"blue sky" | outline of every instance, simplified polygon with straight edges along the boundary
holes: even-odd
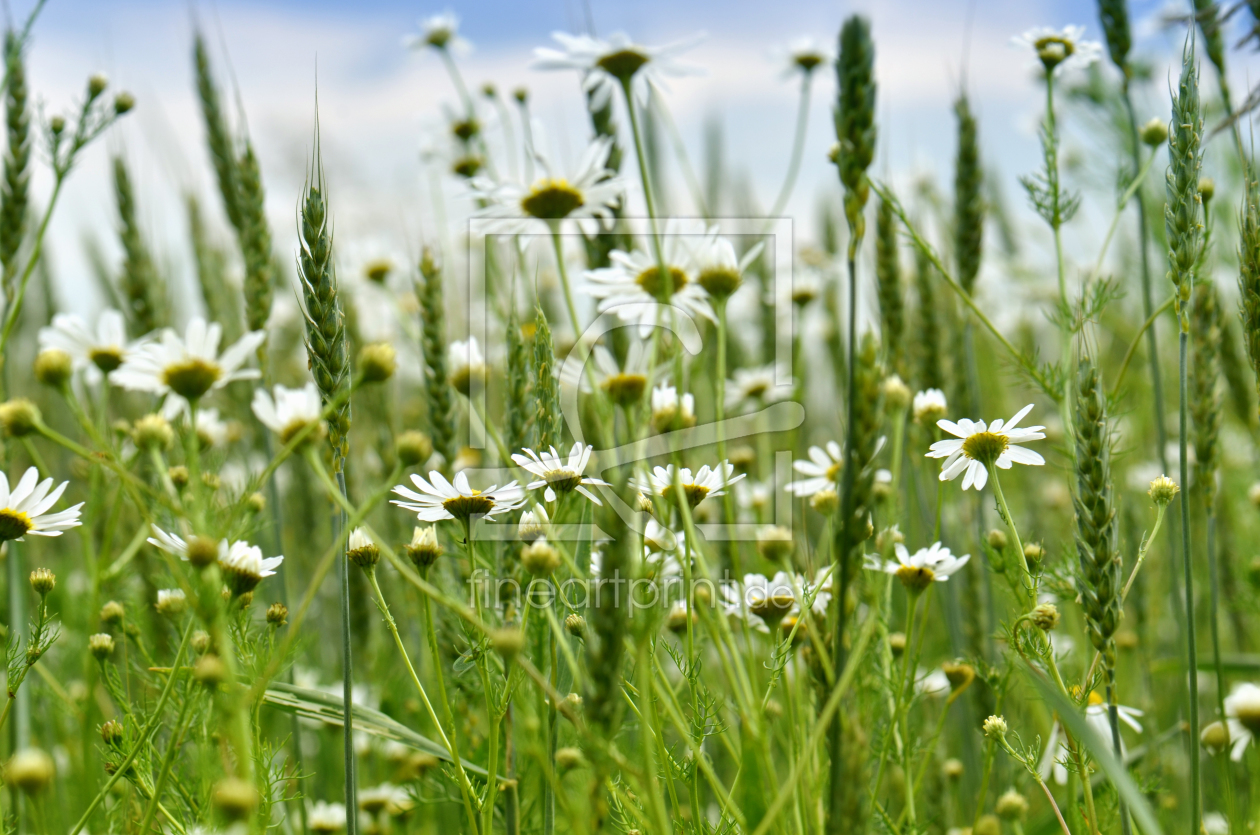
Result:
[[[108,155],[121,152],[131,160],[141,187],[143,216],[161,258],[187,279],[188,263],[180,206],[184,191],[213,195],[192,84],[189,50],[193,14],[211,34],[221,72],[231,65],[263,167],[279,247],[292,246],[292,215],[309,144],[318,63],[322,125],[339,233],[350,249],[413,249],[434,227],[434,214],[418,152],[427,133],[441,133],[441,106],[454,104],[454,94],[438,60],[403,50],[401,41],[421,17],[451,8],[462,18],[462,32],[477,48],[461,63],[471,85],[493,80],[503,89],[529,85],[548,153],[566,160],[577,154],[588,132],[574,75],[529,70],[532,48],[548,44],[551,31],[584,27],[586,11],[578,0],[474,1],[444,4],[270,0],[192,4],[138,0],[52,0],[37,26],[30,59],[33,86],[50,111],[64,110],[90,73],[101,69],[138,95],[136,115],[90,153],[71,183],[69,203],[52,228],[60,287],[81,287],[82,240],[92,233],[112,252]],[[703,124],[717,118],[724,127],[732,169],[747,178],[763,203],[770,203],[785,170],[797,93],[768,56],[773,46],[807,34],[831,42],[843,18],[857,10],[871,15],[877,44],[881,133],[879,171],[897,180],[932,172],[944,188],[953,151],[951,101],[957,90],[969,4],[964,0],[887,0],[860,2],[611,2],[591,0],[590,13],[600,34],[620,29],[649,44],[707,32],[707,38],[686,57],[708,74],[671,82],[668,103],[697,165]],[[1036,126],[1042,98],[1025,54],[1010,46],[1011,37],[1035,25],[1085,24],[1088,38],[1101,38],[1094,3],[977,0],[973,14],[968,84],[979,117],[986,160],[1002,173],[1011,203],[1020,204],[1015,177],[1037,166]],[[820,194],[833,187],[834,174],[823,158],[831,142],[829,110],[834,81],[823,72],[815,89],[803,171],[790,209],[806,225]],[[1162,80],[1181,35],[1157,31],[1152,23],[1163,2],[1131,3],[1139,55],[1151,57]],[[1230,53],[1236,90],[1260,70],[1251,54]],[[1160,81],[1138,108],[1143,118],[1167,115],[1167,98]],[[462,197],[447,194],[457,211]]]

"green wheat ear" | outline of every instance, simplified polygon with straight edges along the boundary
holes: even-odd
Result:
[[[1258,194],[1255,183],[1248,183],[1239,215],[1239,242],[1237,251],[1239,263],[1239,310],[1242,328],[1242,340],[1255,377],[1257,389],[1260,390],[1260,208],[1257,204]],[[1251,414],[1248,419],[1249,423],[1254,422],[1258,416]]]
[[[1099,16],[1112,62],[1125,73],[1126,80],[1131,73],[1127,60],[1131,45],[1131,36],[1127,5],[1128,0],[1098,0]]]
[[[504,440],[509,452],[533,446],[530,437],[533,424],[528,396],[529,388],[530,356],[521,328],[519,318],[514,303],[507,324],[507,389],[505,395],[505,419]]]
[[[955,103],[958,143],[955,166],[954,236],[955,255],[958,266],[958,281],[968,294],[972,294],[981,265],[985,208],[983,196],[984,177],[980,158],[977,121],[971,111],[968,98],[963,94]]]
[[[835,160],[845,192],[844,204],[846,217],[851,232],[850,257],[854,257],[865,228],[863,211],[869,196],[869,185],[866,173],[874,157],[876,144],[874,59],[875,51],[868,20],[855,14],[845,22],[839,36],[839,48],[836,66],[838,89],[834,117],[837,146]]]
[[[430,434],[436,451],[440,453],[448,467],[454,462],[453,446],[455,433],[453,413],[453,392],[449,381],[446,363],[445,312],[441,269],[430,248],[424,247],[419,265],[420,278],[415,287],[420,307],[424,386],[423,392],[430,426]]]
[[[129,320],[135,335],[145,335],[165,324],[165,294],[163,284],[141,233],[137,219],[134,192],[127,166],[121,155],[113,159],[115,193],[120,223],[119,233],[124,255],[120,279],[120,288],[123,294]]]
[[[896,229],[897,220],[892,205],[881,199],[878,204],[875,241],[876,251],[875,270],[877,282],[877,292],[881,321],[881,334],[888,353],[887,359],[890,369],[905,377],[905,309],[903,280]]]
[[[563,429],[558,380],[555,371],[556,358],[552,335],[544,312],[539,307],[536,311],[532,381],[535,414],[536,440],[539,450],[561,445]]]
[[[7,144],[4,160],[4,178],[0,188],[0,262],[3,266],[3,284],[7,298],[11,298],[12,286],[18,270],[17,255],[26,232],[29,199],[30,123],[25,67],[20,39],[16,32],[10,30],[6,36],[4,53],[7,73],[7,84],[5,102],[5,121]]]
[[[1193,39],[1188,37],[1183,53],[1181,75],[1172,101],[1173,111],[1168,142],[1170,160],[1166,177],[1165,227],[1168,244],[1168,275],[1176,291],[1176,308],[1182,331],[1187,333],[1189,326],[1189,304],[1193,287],[1194,269],[1199,256],[1203,238],[1202,205],[1198,187],[1202,163],[1202,136],[1203,124],[1200,104],[1198,68],[1194,60]]]
[[[345,397],[328,421],[330,443],[332,447],[334,471],[341,472],[348,450],[348,436],[351,418],[349,398],[342,394],[350,386],[350,368],[345,323],[333,261],[333,241],[328,210],[317,123],[314,149],[298,216],[299,237],[298,274],[302,288],[307,352],[312,375],[326,404],[340,396]]]
[[[1192,439],[1195,455],[1193,484],[1199,488],[1206,508],[1214,508],[1217,489],[1216,474],[1220,466],[1220,434],[1223,417],[1223,393],[1220,386],[1222,333],[1219,295],[1213,282],[1202,278],[1194,287],[1191,338],[1190,412],[1192,423]]]
[[[1077,550],[1080,566],[1077,584],[1086,620],[1087,633],[1093,646],[1110,662],[1114,653],[1113,637],[1119,623],[1120,611],[1121,566],[1118,544],[1117,516],[1113,498],[1111,466],[1111,443],[1105,397],[1096,368],[1090,359],[1084,357],[1078,365],[1075,389],[1075,491],[1074,500]]]

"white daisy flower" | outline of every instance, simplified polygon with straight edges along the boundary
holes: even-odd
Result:
[[[1061,30],[1045,27],[1036,27],[1011,40],[1014,45],[1031,49],[1047,72],[1058,74],[1068,70],[1083,69],[1100,59],[1102,54],[1101,44],[1095,41],[1086,41],[1082,39],[1085,29],[1081,26],[1070,25]]]
[[[324,835],[340,831],[345,829],[347,824],[346,809],[343,804],[320,801],[312,805],[308,811],[307,820],[310,831]]]
[[[840,444],[835,441],[828,441],[824,447],[812,446],[808,449],[809,460],[795,460],[792,469],[806,477],[789,483],[784,487],[787,492],[803,497],[809,497],[823,490],[834,489],[843,465],[843,454]]]
[[[168,398],[166,412],[169,416],[186,410],[188,400],[197,399],[234,381],[259,378],[260,371],[241,367],[265,340],[265,334],[260,331],[249,332],[220,354],[218,350],[222,332],[221,326],[198,317],[191,320],[183,337],[171,328],[164,329],[159,340],[138,346],[124,358],[123,364],[110,375],[111,382],[129,390],[150,392]]]
[[[312,423],[320,421],[323,411],[320,393],[314,382],[308,382],[302,389],[292,389],[278,384],[273,388],[274,396],[261,388],[256,390],[251,405],[252,410],[261,423],[278,435],[282,443],[287,443],[300,431]]]
[[[418,493],[402,485],[397,486],[391,491],[409,501],[392,500],[393,504],[416,512],[420,521],[435,522],[447,519],[454,519],[465,522],[475,517],[490,517],[519,508],[525,501],[524,491],[514,480],[500,488],[493,485],[484,491],[471,488],[466,473],[460,472],[455,475],[453,484],[437,471],[430,471],[428,481],[413,473],[410,480],[423,492]]]
[[[945,458],[939,477],[940,481],[949,481],[965,473],[962,486],[965,491],[974,484],[977,490],[982,489],[988,480],[988,466],[1008,469],[1015,463],[1040,466],[1046,462],[1040,454],[1023,448],[1020,444],[1045,438],[1044,425],[1016,429],[1017,424],[1034,407],[1029,404],[1004,423],[1000,418],[988,427],[983,420],[974,422],[968,419],[957,421],[939,420],[937,426],[958,438],[939,441],[932,444],[926,458]]]
[[[921,424],[934,424],[945,416],[947,412],[947,401],[943,392],[935,387],[917,392],[914,396],[912,403],[912,415],[915,421]]]
[[[593,356],[598,384],[612,402],[623,407],[631,406],[639,402],[646,390],[652,374],[648,366],[648,352],[643,340],[631,338],[624,363],[619,363],[613,353],[602,345],[595,346]],[[581,385],[585,385],[587,378],[584,374],[579,379]]]
[[[915,691],[921,695],[933,697],[941,697],[948,696],[952,691],[952,685],[943,669],[935,666],[930,672],[925,673],[921,671],[914,681]]]
[[[954,557],[949,549],[938,542],[911,554],[903,543],[898,542],[893,545],[896,559],[885,562],[875,555],[867,555],[864,568],[895,575],[911,591],[921,591],[933,582],[945,582],[969,561],[969,555]]]
[[[759,574],[746,574],[743,579],[743,595],[749,611],[766,621],[778,620],[790,612],[799,608],[799,580],[787,572],[779,571],[771,579]]]
[[[819,67],[835,60],[834,52],[824,43],[811,37],[805,36],[793,40],[784,47],[774,49],[774,57],[784,67],[783,74],[785,78],[798,74],[809,76]]]
[[[1104,742],[1110,743],[1112,739],[1108,705],[1099,692],[1090,692],[1086,709],[1086,722]],[[1144,716],[1143,710],[1122,705],[1117,705],[1117,715],[1119,721],[1138,733],[1142,733],[1143,729],[1136,717]],[[1124,746],[1122,739],[1121,748],[1123,754]]]
[[[676,61],[675,56],[697,44],[698,37],[660,47],[649,47],[633,43],[624,33],[615,33],[606,40],[585,36],[557,32],[552,34],[560,49],[536,48],[532,68],[550,70],[576,69],[583,74],[583,88],[588,94],[589,107],[593,111],[602,110],[609,102],[618,84],[628,83],[636,101],[641,105],[647,104],[649,89],[661,90],[664,76],[696,75],[701,72],[698,68]]]
[[[264,559],[260,548],[242,540],[230,542],[225,538],[218,543],[217,560],[225,585],[237,596],[254,590],[263,579],[274,575],[285,558],[281,555]],[[154,524],[150,526],[154,536],[147,539],[148,543],[182,559],[188,559],[188,544],[181,536],[167,532]]]
[[[785,368],[776,364],[759,367],[735,369],[733,379],[728,380],[725,401],[726,408],[732,411],[746,404],[759,404],[763,405],[788,399],[793,395],[794,385]],[[789,380],[788,384],[781,384],[777,381],[785,377]]]
[[[625,322],[639,325],[639,333],[644,337],[659,324],[661,315],[669,315],[663,308],[673,308],[673,315],[683,315],[693,320],[700,318],[717,321],[706,290],[694,280],[697,275],[688,237],[695,237],[694,224],[671,219],[660,239],[661,257],[668,275],[668,282],[662,274],[655,253],[641,250],[630,252],[615,250],[609,255],[612,266],[585,272],[585,276],[590,285],[589,294],[599,300],[598,312],[614,312]]]
[[[420,34],[406,36],[404,43],[408,48],[418,49],[431,48],[448,51],[457,54],[465,54],[471,50],[471,44],[458,34],[460,21],[457,15],[449,10],[442,13],[430,16],[420,21]]]
[[[738,257],[730,240],[718,234],[718,230],[716,226],[709,228],[699,242],[692,247],[692,256],[696,274],[696,282],[712,297],[719,300],[727,299],[742,286],[744,273],[760,254],[764,246],[761,241],[748,250],[742,258]]]
[[[769,634],[769,627],[761,616],[752,611],[747,599],[748,595],[743,584],[732,581],[726,581],[721,584],[721,598],[719,602],[720,609],[725,616],[743,620],[753,629],[764,634]]]
[[[1228,818],[1220,812],[1207,812],[1203,814],[1202,823],[1202,828],[1205,835],[1228,835],[1230,828]]]
[[[582,475],[593,451],[593,446],[575,443],[570,452],[567,463],[553,447],[539,454],[528,448],[522,450],[522,454],[512,454],[512,459],[517,465],[540,478],[526,485],[525,489],[544,488],[544,497],[547,502],[556,502],[557,492],[564,494],[575,491],[585,496],[597,505],[603,506],[598,497],[585,487],[590,486],[610,486],[601,479]]]
[[[1252,683],[1241,683],[1236,685],[1224,701],[1225,715],[1231,743],[1231,760],[1237,762],[1241,760],[1247,746],[1255,741],[1256,736],[1260,734],[1260,687]]]
[[[56,314],[51,325],[40,329],[38,339],[40,351],[54,349],[63,351],[71,357],[75,370],[84,369],[87,380],[93,384],[120,367],[134,349],[144,343],[145,339],[129,341],[126,336],[125,320],[122,313],[113,309],[105,309],[98,318],[95,329],[90,328],[79,316],[72,314]]]
[[[195,429],[199,443],[203,449],[208,448],[220,448],[227,445],[231,437],[231,429],[228,423],[221,419],[218,409],[211,408],[207,409],[199,409],[196,416]]]
[[[511,183],[478,176],[471,183],[474,195],[487,203],[476,216],[521,221],[510,225],[514,231],[527,232],[540,220],[556,228],[563,220],[573,220],[587,234],[597,234],[601,224],[611,222],[614,208],[621,204],[627,181],[608,167],[608,158],[614,145],[612,137],[596,138],[587,148],[570,176],[554,171],[545,157],[535,155],[544,170],[544,176],[528,184]]]
[[[371,814],[383,811],[390,815],[396,816],[411,809],[414,805],[408,790],[387,782],[374,787],[361,790],[358,795],[359,808]]]
[[[53,479],[48,478],[40,482],[38,470],[34,467],[29,467],[15,487],[10,491],[8,477],[0,470],[0,542],[15,540],[22,541],[26,535],[49,536],[60,536],[63,531],[81,525],[80,514],[81,503],[60,512],[47,513],[65,492],[68,481],[52,489]]]
[[[454,341],[448,347],[448,373],[450,381],[454,388],[462,394],[468,397],[474,386],[483,386],[488,373],[485,358],[475,337],[470,336],[466,341]]]
[[[678,472],[678,480],[691,508],[694,508],[707,498],[725,495],[725,487],[744,478],[744,474],[734,474],[734,466],[727,462],[723,462],[714,469],[705,464],[694,475],[689,468],[681,468]],[[657,466],[644,478],[639,478],[635,484],[641,493],[661,496],[668,501],[672,498],[674,491],[674,465]]]
[[[652,388],[650,401],[651,411],[650,419],[652,427],[660,434],[675,428],[687,428],[695,425],[696,421],[694,396],[690,393],[679,393],[675,387],[666,383]]]
[[[536,540],[545,538],[550,529],[550,519],[544,505],[535,504],[533,508],[522,512],[518,525],[518,538],[527,543],[531,543]]]

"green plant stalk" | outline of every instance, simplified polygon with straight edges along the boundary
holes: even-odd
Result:
[[[1207,557],[1209,566],[1211,602],[1210,626],[1217,691],[1217,705],[1219,720],[1225,721],[1224,699],[1225,695],[1225,679],[1220,647],[1219,624],[1219,604],[1220,590],[1219,569],[1216,548],[1216,517],[1215,508],[1208,506],[1207,511]]]
[[[420,681],[382,593],[374,567],[365,571],[377,605],[407,669],[409,675],[436,730],[443,745],[451,756],[456,772],[466,814],[475,829],[479,826],[473,806],[474,792],[457,750],[445,731],[435,712],[424,687]]]
[[[803,155],[804,142],[807,131],[813,71],[805,71],[802,75],[798,109],[792,149],[788,170],[780,191],[768,215],[770,219],[777,218],[786,206],[795,185]]]
[[[1188,719],[1191,730],[1190,751],[1191,834],[1198,835],[1202,814],[1201,781],[1197,735],[1199,731],[1198,680],[1193,578],[1190,540],[1189,491],[1183,488],[1181,492],[1181,530],[1184,577],[1186,641],[1189,687]],[[1182,315],[1179,336],[1179,466],[1180,484],[1188,484],[1187,442],[1188,438],[1187,353],[1189,335],[1187,318]]]
[[[104,785],[89,804],[81,817],[70,831],[69,835],[79,835],[96,808],[108,794],[116,783],[127,771],[160,723],[162,712],[173,690],[178,670],[192,632],[192,620],[184,629],[183,636],[172,665],[172,671],[146,724],[132,749],[111,775]]]
[[[164,785],[169,776],[176,755],[182,745],[183,739],[191,722],[189,711],[192,701],[192,677],[185,688],[185,700],[174,728],[170,743],[164,753],[158,777],[154,783],[150,801],[147,807],[138,832],[150,832],[152,824],[158,808],[160,795]],[[170,675],[175,678],[178,668],[172,668]]]
[[[672,295],[672,277],[665,264],[658,227],[655,202],[642,134],[642,130],[631,86],[631,76],[621,79],[621,86],[630,120],[640,178],[648,217],[653,247],[660,275],[664,278],[666,296]],[[655,351],[653,351],[653,362],[655,359]]]
[[[338,560],[340,601],[342,681],[343,725],[343,752],[345,775],[345,803],[347,811],[346,835],[355,835],[357,828],[357,804],[356,757],[353,741],[353,681],[349,586],[349,576],[350,564],[347,550],[343,547],[341,556]],[[338,542],[347,528],[347,514],[344,506],[339,506],[335,512],[332,528],[332,539]],[[339,467],[336,472],[336,483],[337,491],[343,500],[347,499],[344,469]],[[315,460],[315,454],[311,446],[310,458]]]
[[[1167,432],[1163,407],[1163,393],[1158,354],[1158,342],[1154,320],[1159,311],[1153,309],[1152,285],[1149,260],[1149,233],[1144,196],[1140,187],[1144,179],[1139,177],[1136,195],[1143,303],[1143,309],[1148,322],[1145,328],[1147,344],[1149,371],[1151,377],[1154,418],[1157,438],[1159,460],[1163,471],[1167,473]],[[1128,121],[1134,168],[1139,168],[1141,142],[1130,90],[1127,79],[1123,86],[1123,95]],[[1152,151],[1151,160],[1156,155]]]
[[[1060,409],[1065,435],[1071,438],[1073,425],[1070,393],[1072,376],[1066,372],[1071,366],[1072,347],[1071,324],[1067,317],[1070,308],[1066,280],[1066,267],[1062,250],[1061,220],[1058,215],[1058,207],[1060,196],[1059,188],[1057,142],[1057,123],[1054,106],[1054,73],[1050,70],[1046,75],[1046,129],[1055,145],[1055,153],[1048,163],[1055,165],[1054,187],[1055,221],[1052,225],[1055,250],[1058,289],[1061,308],[1060,318],[1061,342],[1061,365],[1065,372],[1060,402]],[[1067,448],[1071,458],[1075,455],[1074,447],[1068,443]]]

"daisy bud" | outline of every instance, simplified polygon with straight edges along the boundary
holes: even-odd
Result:
[[[193,667],[193,675],[202,685],[211,690],[215,689],[226,679],[228,672],[226,664],[215,654],[207,653],[199,658]]]
[[[526,104],[529,96],[527,88],[523,87],[518,87],[513,90],[512,95],[515,101],[519,104]]]
[[[55,389],[63,389],[72,374],[72,358],[65,352],[58,349],[47,349],[38,354],[34,363],[34,374],[37,380],[41,383]]]
[[[161,615],[170,619],[176,618],[186,610],[187,606],[186,595],[182,589],[160,589],[157,594],[157,600],[155,606],[156,611]]]
[[[636,504],[638,512],[645,512],[654,515],[655,507],[651,500],[646,496],[641,493],[637,496]]]
[[[728,460],[738,470],[745,471],[754,466],[757,460],[757,455],[756,451],[752,446],[745,444],[741,444],[731,448]]]
[[[253,812],[258,803],[258,795],[253,785],[249,782],[236,777],[226,777],[215,784],[212,796],[213,805],[227,818],[234,821],[244,820]]]
[[[564,624],[566,631],[570,634],[577,637],[581,637],[585,634],[586,626],[586,621],[582,616],[575,613],[570,615],[565,619]]]
[[[777,563],[790,558],[794,550],[793,535],[790,529],[776,525],[762,526],[757,532],[756,548],[762,557],[771,562]]]
[[[960,693],[968,688],[975,679],[975,668],[970,664],[960,661],[955,662],[946,662],[942,664],[942,669],[951,687],[951,692],[955,694]]]
[[[424,570],[432,566],[443,553],[443,548],[438,542],[435,525],[424,528],[414,527],[412,541],[403,547],[409,559],[419,569]]]
[[[133,95],[128,92],[124,91],[117,94],[114,100],[114,109],[116,115],[121,116],[132,110],[135,106],[135,99]]]
[[[561,560],[560,553],[543,538],[539,538],[521,550],[521,564],[525,571],[537,577],[544,577],[549,576],[559,567]]]
[[[986,737],[997,738],[1003,738],[1009,729],[1006,721],[1003,717],[996,715],[991,715],[983,722],[983,730]]]
[[[1055,629],[1059,625],[1060,619],[1060,614],[1056,606],[1052,603],[1042,603],[1035,607],[1032,613],[1031,618],[1036,626],[1040,629],[1047,632]]]
[[[113,654],[115,644],[113,637],[107,633],[99,633],[88,636],[88,646],[90,654],[98,661],[103,661]]]
[[[283,626],[287,625],[287,621],[288,611],[287,606],[280,602],[272,603],[266,611],[266,620],[269,625],[277,628]]]
[[[107,625],[116,625],[122,622],[125,614],[123,605],[116,601],[111,600],[104,604],[100,613],[100,620]]]
[[[904,652],[907,640],[905,634],[901,632],[894,632],[889,634],[888,639],[890,649],[894,656],[901,656]]]
[[[904,410],[911,404],[912,392],[898,375],[894,374],[883,380],[882,388],[886,407],[895,412],[899,412]]]
[[[500,628],[492,631],[490,637],[491,645],[506,661],[510,661],[524,649],[524,636],[520,629],[512,628]]]
[[[992,529],[987,536],[987,543],[989,547],[995,551],[1000,552],[1004,551],[1008,543],[1007,533],[999,529]]]
[[[954,757],[943,761],[941,768],[942,776],[951,781],[957,781],[963,776],[965,769],[963,763]]]
[[[1176,482],[1164,475],[1161,475],[1150,483],[1148,494],[1157,506],[1166,507],[1178,493],[1180,489]],[[1260,493],[1257,489],[1260,485],[1255,485],[1249,493],[1252,502],[1260,507]]]
[[[876,550],[882,553],[893,548],[895,544],[899,544],[904,543],[905,537],[896,525],[879,532],[875,539]]]
[[[55,777],[55,765],[50,755],[41,749],[35,748],[25,748],[15,753],[4,766],[4,779],[6,784],[16,788],[29,795],[34,795],[46,789]]]
[[[580,767],[585,764],[585,758],[580,749],[573,747],[564,747],[556,750],[555,755],[555,763],[558,771],[565,772]]]
[[[194,534],[187,542],[187,557],[190,564],[199,569],[205,568],[213,564],[218,560],[220,548],[219,543],[208,537]]]
[[[397,361],[395,349],[389,343],[381,342],[363,346],[358,355],[358,367],[364,383],[374,383],[386,381],[395,373]]]
[[[98,73],[91,76],[88,81],[88,92],[89,98],[94,99],[101,95],[108,86],[108,78],[102,73]]]
[[[478,121],[470,118],[470,119],[457,120],[451,123],[451,130],[454,135],[463,142],[467,142],[480,133],[481,127]]]
[[[61,116],[55,116],[50,119],[49,126],[52,133],[56,136],[60,135],[64,131],[65,125],[65,119]]]
[[[112,747],[121,742],[124,736],[124,726],[116,720],[111,719],[107,721],[102,725],[100,730],[102,738],[105,744]]]
[[[575,710],[581,707],[583,703],[582,697],[577,692],[570,692],[563,700],[562,704],[567,705],[570,710]]]
[[[212,648],[212,640],[208,633],[203,630],[196,630],[191,637],[190,644],[197,655],[204,655]]]
[[[378,285],[384,285],[394,268],[393,263],[388,259],[375,259],[366,264],[363,270],[364,277],[371,282]]]
[[[913,399],[912,412],[915,422],[923,426],[935,426],[937,421],[945,417],[947,409],[947,403],[944,393],[939,389],[929,389],[916,393]]]
[[[246,498],[246,507],[251,513],[258,514],[263,512],[267,506],[267,501],[265,496],[260,492],[255,491]]]
[[[675,634],[681,634],[685,632],[689,621],[693,624],[698,623],[698,618],[696,613],[685,607],[680,603],[669,610],[666,621],[666,628]]]
[[[1001,821],[995,814],[985,814],[978,819],[973,829],[973,835],[1001,835]]]
[[[168,449],[173,445],[174,437],[173,429],[167,419],[158,413],[151,413],[136,420],[131,430],[132,439],[138,448],[145,451],[163,451]]]
[[[1214,755],[1218,754],[1227,748],[1230,742],[1230,735],[1227,724],[1218,720],[1204,726],[1200,735],[1201,745]]]
[[[839,498],[835,489],[828,487],[819,491],[812,496],[810,501],[810,505],[813,510],[823,515],[831,515],[839,508]]]
[[[46,596],[55,588],[56,582],[55,574],[49,569],[41,567],[32,571],[29,576],[29,580],[33,590],[42,597]]]
[[[1215,184],[1213,179],[1209,177],[1200,177],[1198,184],[1198,192],[1204,204],[1209,203],[1213,197],[1215,192]]]
[[[1038,543],[1029,543],[1024,548],[1024,555],[1026,560],[1030,563],[1030,568],[1041,562],[1045,555],[1045,550],[1043,546]]]
[[[173,484],[178,490],[182,490],[187,486],[190,476],[187,467],[179,465],[168,468],[168,476]]]
[[[347,558],[353,563],[366,571],[373,570],[380,558],[379,546],[373,541],[363,528],[359,527],[353,530],[348,540],[347,547]]]
[[[433,455],[433,443],[430,437],[422,431],[410,430],[399,435],[396,440],[396,454],[404,467],[410,467],[422,464]]]
[[[37,406],[27,398],[15,398],[0,405],[0,426],[9,437],[22,437],[34,432],[41,419],[41,413]]]
[[[1168,129],[1166,123],[1157,117],[1154,117],[1141,127],[1140,132],[1140,137],[1142,142],[1152,148],[1157,147],[1165,143],[1168,137]]]

